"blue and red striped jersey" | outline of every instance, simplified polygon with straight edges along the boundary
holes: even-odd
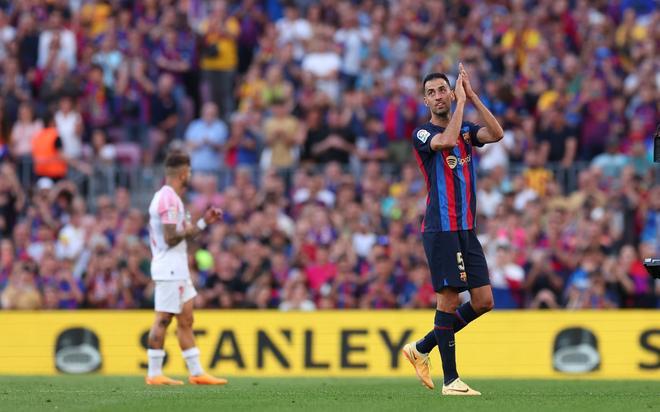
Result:
[[[460,138],[455,148],[438,151],[433,151],[430,146],[431,140],[433,136],[444,131],[444,128],[428,122],[414,131],[412,136],[415,157],[425,179],[427,188],[427,207],[421,230],[427,232],[469,230],[475,228],[476,222],[476,176],[472,148],[474,146],[480,147],[484,145],[477,140],[477,132],[480,127],[470,122],[463,122],[460,129]]]

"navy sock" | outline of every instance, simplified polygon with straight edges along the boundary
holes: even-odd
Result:
[[[454,334],[458,332],[479,316],[474,310],[469,301],[458,308],[454,314],[453,329],[454,327]],[[431,330],[424,338],[416,343],[417,350],[422,353],[429,353],[437,345],[434,330]]]
[[[458,332],[479,316],[472,306],[470,302],[466,302],[457,309],[454,315],[455,316],[453,324],[454,334]]]
[[[453,324],[455,318],[455,314],[438,311],[436,311],[434,333],[441,356],[443,369],[444,381],[445,385],[449,384],[459,376],[456,369],[455,350],[455,344]]]
[[[434,331],[435,330],[431,330],[424,338],[416,343],[416,349],[420,352],[426,354],[430,352],[437,344]]]

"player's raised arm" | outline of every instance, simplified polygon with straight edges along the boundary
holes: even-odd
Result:
[[[492,113],[486,107],[472,88],[469,79],[469,77],[462,63],[459,63],[459,75],[463,80],[463,84],[467,98],[470,100],[477,110],[485,126],[479,129],[477,133],[477,138],[480,143],[491,143],[496,142],[502,139],[504,133],[502,127]]]
[[[457,138],[463,119],[463,112],[466,99],[466,94],[463,83],[461,74],[459,74],[453,94],[456,101],[456,107],[444,131],[433,136],[429,145],[433,151],[437,151],[454,148],[457,144]],[[443,85],[441,84],[438,89],[432,88],[425,89],[425,100],[427,100],[427,104],[433,105],[438,104],[444,104],[441,97]],[[451,91],[446,92],[451,93]]]

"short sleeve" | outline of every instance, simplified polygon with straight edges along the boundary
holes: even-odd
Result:
[[[467,122],[464,124],[466,128],[467,126],[470,135],[470,139],[472,143],[473,146],[478,147],[483,147],[485,143],[483,143],[478,140],[477,134],[481,126],[475,124],[470,122]]]
[[[182,212],[179,206],[179,202],[174,192],[170,189],[171,190],[163,190],[160,197],[158,205],[158,213],[161,218],[163,224],[177,224],[180,219]]]
[[[227,139],[228,131],[226,125],[221,121],[219,119],[213,127],[213,133],[210,134],[210,140],[217,144],[224,144]]]
[[[431,148],[430,144],[432,136],[431,132],[430,132],[424,128],[419,128],[414,131],[412,137],[413,145],[417,151],[422,152],[431,153]]]

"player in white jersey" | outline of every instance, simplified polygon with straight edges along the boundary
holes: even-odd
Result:
[[[226,384],[228,380],[214,377],[204,372],[200,362],[200,352],[196,346],[192,327],[193,321],[193,299],[197,294],[190,278],[186,241],[200,234],[207,226],[220,220],[222,213],[220,209],[210,207],[194,226],[185,211],[181,197],[185,191],[191,176],[190,159],[187,153],[177,150],[169,153],[165,161],[166,183],[155,195],[149,207],[149,217],[150,241],[152,253],[151,273],[155,286],[155,305],[156,317],[148,337],[148,375],[145,382],[150,385],[183,385],[182,381],[163,376],[162,369],[165,353],[163,349],[166,331],[173,317],[177,318],[177,337],[188,369],[190,373],[189,380],[190,384],[204,384],[219,385]]]

